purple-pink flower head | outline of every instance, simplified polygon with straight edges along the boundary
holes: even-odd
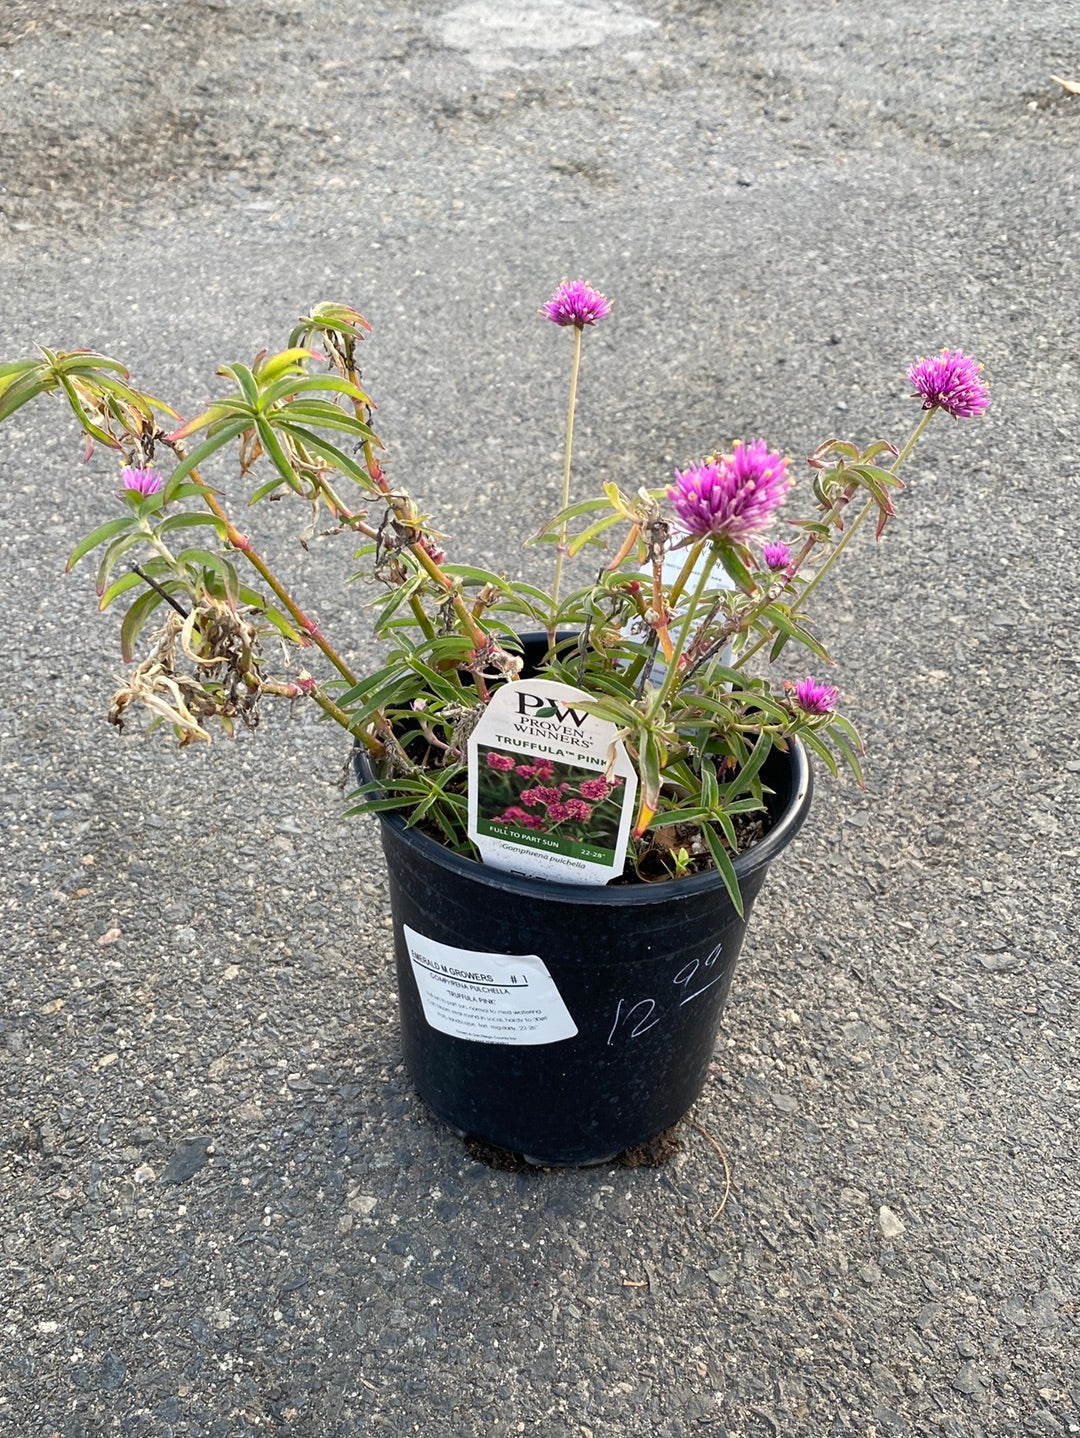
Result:
[[[924,409],[942,408],[955,418],[978,417],[984,413],[990,403],[987,389],[980,377],[981,367],[976,361],[959,350],[952,352],[944,349],[939,356],[920,359],[909,368],[908,380],[922,400]]]
[[[146,467],[125,466],[121,473],[121,482],[124,489],[135,491],[145,497],[159,492],[163,486],[163,479],[154,469]]]
[[[834,687],[816,682],[812,675],[793,684],[796,705],[808,716],[819,716],[827,714],[832,711],[839,691]]]
[[[782,570],[790,563],[790,550],[787,544],[780,542],[767,542],[762,545],[762,555],[763,561],[768,569],[775,572]]]
[[[557,325],[582,327],[592,325],[609,314],[612,305],[606,297],[594,290],[581,280],[564,282],[557,288],[549,301],[541,308],[540,313]]]
[[[736,442],[730,455],[723,455],[714,462],[690,467],[684,472],[675,471],[675,482],[666,491],[681,527],[691,534],[740,542],[761,531],[790,488],[786,458],[769,451],[763,439],[746,445]]]

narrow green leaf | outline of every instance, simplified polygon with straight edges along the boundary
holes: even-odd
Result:
[[[276,377],[263,385],[263,397],[266,404],[275,405],[292,395],[316,396],[326,392],[340,393],[358,403],[370,404],[369,397],[354,384],[341,376],[332,374],[314,374],[301,370],[294,376]],[[260,371],[260,380],[263,380],[265,371]]]
[[[260,408],[259,387],[251,368],[239,362],[231,362],[218,367],[217,372],[220,376],[232,378],[236,382],[240,395],[253,414]]]
[[[135,516],[129,514],[106,521],[77,543],[69,555],[66,565],[66,571],[69,572],[80,559],[96,547],[135,527],[137,523]]]
[[[800,728],[797,735],[809,749],[820,758],[834,778],[838,777],[838,768],[835,760],[830,750],[817,733],[808,728]]]
[[[212,513],[195,511],[173,514],[163,520],[156,528],[157,535],[161,537],[179,530],[195,527],[210,527],[214,529],[219,539],[224,544],[226,537],[226,525]]]
[[[642,790],[642,801],[648,809],[658,808],[661,783],[661,757],[660,746],[653,731],[646,729],[639,729],[637,733],[638,767]]]
[[[613,514],[602,518],[572,538],[567,545],[567,554],[571,557],[577,556],[580,550],[588,545],[598,541],[603,533],[621,520],[621,515]]]
[[[117,579],[104,590],[99,601],[99,610],[103,611],[118,597],[129,590],[142,584],[143,580],[140,576],[132,571],[128,571]]]
[[[462,579],[465,583],[479,587],[491,584],[508,597],[513,597],[515,591],[503,576],[482,568],[461,564],[445,564],[441,566],[444,573],[452,577]]]
[[[311,450],[325,459],[369,493],[378,494],[383,493],[373,482],[366,469],[349,455],[305,426],[295,425],[283,418],[280,427],[300,440]]]
[[[0,390],[0,422],[6,419],[23,405],[32,400],[42,393],[55,387],[55,381],[47,377],[29,374],[21,378],[14,379]]]
[[[163,596],[150,587],[134,601],[127,611],[121,624],[120,635],[122,656],[125,663],[130,663],[134,660],[135,647],[139,634],[154,610],[164,601]]]
[[[203,569],[203,580],[212,593],[215,589],[215,585],[208,581],[208,576],[213,576],[222,594],[234,606],[239,600],[239,579],[234,567],[223,555],[195,546],[181,550],[176,556],[177,563],[184,565],[191,569]]]
[[[23,359],[7,362],[0,364],[0,392],[18,376],[24,375],[33,370],[44,371],[44,367],[40,359],[33,357],[28,357]]]
[[[306,425],[313,424],[321,427],[349,433],[362,439],[375,439],[374,432],[370,426],[330,402],[321,402],[310,400],[280,406],[271,411],[270,415],[276,427],[281,428],[286,424],[294,426],[298,421]]]
[[[835,719],[828,732],[829,737],[834,747],[838,750],[857,782],[860,788],[865,788],[865,784],[861,766],[856,753],[847,740],[838,733]]]
[[[292,382],[293,385],[309,377],[306,361],[317,361],[324,358],[317,352],[305,347],[294,346],[263,359],[258,365],[255,374],[265,402],[272,402],[269,389],[277,383]]]
[[[724,569],[739,589],[748,594],[753,594],[756,586],[752,575],[740,556],[732,545],[725,543],[720,546],[719,558]]]
[[[240,583],[237,593],[240,602],[261,613],[269,624],[285,638],[294,644],[299,645],[303,642],[299,633],[285,614],[270,604],[256,591]]]
[[[181,482],[194,470],[213,454],[234,440],[250,426],[246,419],[237,419],[208,438],[182,460],[170,474],[163,491],[164,502],[169,503],[179,494]]]
[[[765,731],[759,737],[749,758],[725,789],[720,802],[724,804],[734,799],[753,784],[773,747],[773,735]]]
[[[701,831],[708,847],[715,867],[721,876],[732,904],[740,918],[744,917],[744,906],[735,871],[730,857],[709,824],[701,825]]]
[[[120,535],[109,542],[101,558],[95,584],[96,590],[99,595],[105,591],[112,571],[118,561],[130,551],[145,542],[145,536],[139,529],[134,529]]]

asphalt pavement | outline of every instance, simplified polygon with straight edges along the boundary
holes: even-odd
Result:
[[[2,923],[0,951],[0,1433],[37,1438],[409,1435],[661,1438],[1048,1438],[1080,1432],[1077,947],[1078,156],[1080,49],[1076,0],[866,4],[851,0],[376,0],[7,0],[0,27],[0,361],[44,345],[104,349],[187,415],[215,392],[214,366],[283,344],[296,317],[322,298],[351,302],[372,322],[364,366],[394,479],[437,517],[455,551],[542,580],[543,557],[520,546],[557,495],[568,345],[536,312],[561,279],[583,277],[614,300],[613,315],[585,339],[575,463],[579,484],[637,487],[740,436],[803,456],[828,436],[901,438],[916,414],[903,376],[913,358],[958,346],[983,361],[993,406],[978,422],[937,421],[912,466],[896,523],[831,581],[820,628],[838,662],[829,677],[867,742],[867,789],[820,775],[812,816],[756,907],[705,1093],[660,1166],[556,1170],[492,1166],[439,1124],[411,1091],[398,1051],[386,888],[375,825],[341,818],[342,739],[301,705],[266,713],[258,734],[184,752],[133,724],[119,737],[104,718],[120,659],[114,619],[96,614],[92,569],[63,570],[73,540],[109,515],[116,467],[101,453],[85,465],[58,404],[44,401],[0,428]],[[279,505],[252,514],[260,540],[359,669],[377,658],[346,541],[295,542],[306,517]]]

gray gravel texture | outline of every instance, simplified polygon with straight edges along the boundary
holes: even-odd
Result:
[[[638,0],[628,3],[240,0],[8,0],[0,26],[0,353],[8,359],[41,342],[107,349],[188,414],[213,391],[213,365],[283,341],[295,316],[321,297],[353,301],[375,325],[366,363],[395,477],[440,516],[455,548],[542,578],[542,558],[517,546],[556,493],[568,345],[535,311],[561,278],[582,275],[615,299],[614,317],[586,338],[577,475],[648,485],[719,442],[760,433],[798,456],[832,433],[901,435],[915,414],[902,375],[913,356],[959,345],[985,362],[994,406],[980,423],[938,422],[913,468],[897,524],[833,582],[825,626],[846,706],[869,743],[867,790],[821,782],[811,822],[772,877],[754,915],[709,1085],[662,1169],[502,1172],[475,1160],[412,1094],[399,1060],[384,877],[374,826],[340,819],[341,740],[302,709],[268,715],[258,736],[188,754],[102,718],[119,660],[112,617],[95,615],[90,570],[62,576],[71,539],[107,515],[114,471],[105,456],[79,468],[77,440],[45,403],[0,431],[4,1001],[0,1008],[0,1433],[16,1435],[573,1435],[1047,1437],[1080,1431],[1078,1340],[1077,750],[1077,144],[1080,104],[1049,77],[1078,77],[1077,5],[1068,0],[863,4],[853,0]],[[346,548],[297,550],[298,516],[279,506],[252,517],[314,611],[361,668],[375,658]]]

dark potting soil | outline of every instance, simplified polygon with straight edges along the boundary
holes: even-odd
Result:
[[[642,1143],[631,1146],[608,1161],[612,1166],[620,1168],[660,1168],[667,1164],[673,1156],[681,1150],[683,1142],[676,1136],[678,1124]],[[543,1166],[532,1163],[522,1155],[487,1143],[479,1139],[468,1137],[463,1140],[466,1150],[474,1158],[494,1170],[516,1173],[542,1171]]]

